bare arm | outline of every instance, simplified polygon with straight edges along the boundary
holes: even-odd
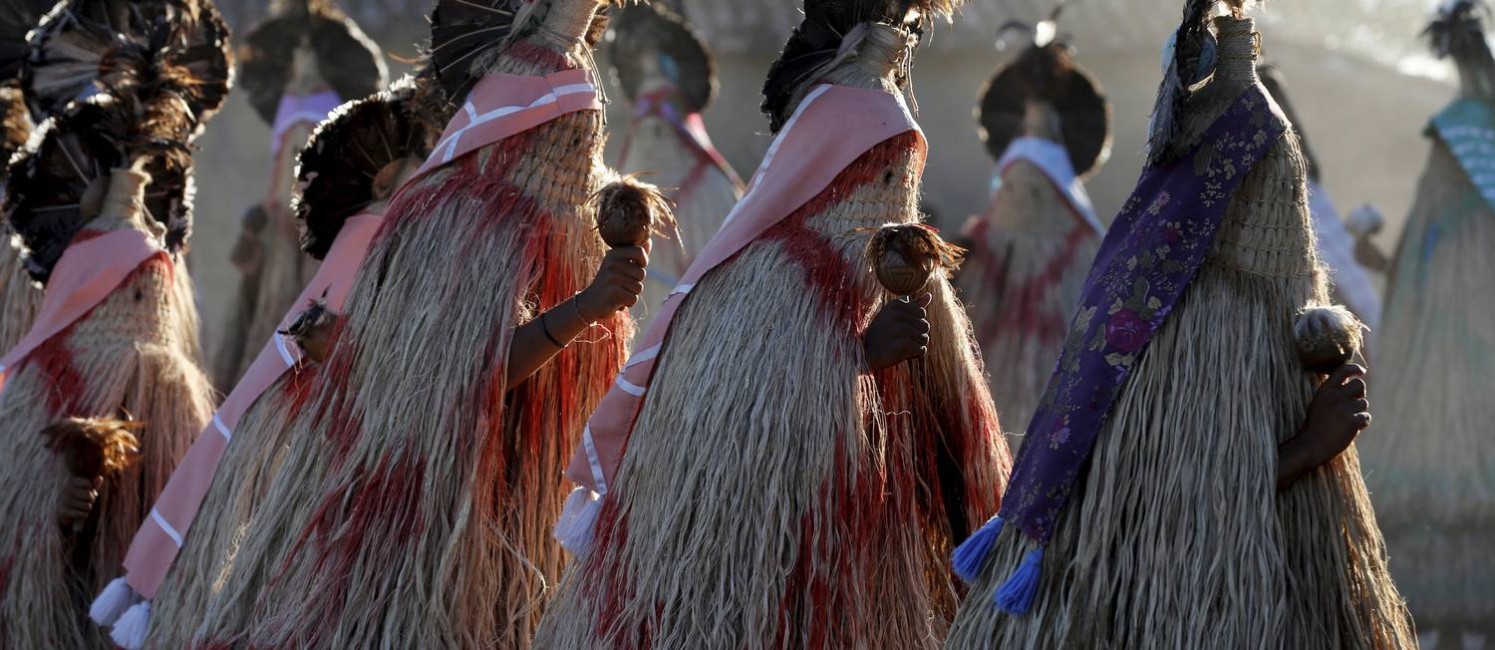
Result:
[[[595,278],[589,286],[570,300],[564,302],[515,329],[510,346],[506,371],[506,385],[512,388],[522,383],[547,363],[591,325],[618,311],[626,310],[634,305],[642,291],[649,257],[643,247],[628,246],[611,249],[605,257]]]
[[[1342,453],[1372,421],[1366,396],[1365,368],[1355,364],[1345,364],[1329,376],[1316,392],[1303,426],[1295,436],[1279,444],[1277,483],[1278,490],[1286,489],[1298,480]]]

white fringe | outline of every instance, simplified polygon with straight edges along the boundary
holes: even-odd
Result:
[[[107,627],[115,624],[124,612],[143,599],[130,586],[122,576],[111,581],[90,606],[89,613],[90,618],[98,625]]]
[[[118,620],[111,631],[111,637],[115,643],[126,650],[138,650],[144,645],[149,627],[151,612],[150,601],[142,601],[128,609]]]
[[[585,487],[577,487],[569,495],[554,529],[554,536],[564,549],[579,557],[585,557],[593,547],[595,531],[601,508],[601,495]]]

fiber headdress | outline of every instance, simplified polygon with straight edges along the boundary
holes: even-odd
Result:
[[[1017,56],[1015,60],[999,69],[986,86],[977,110],[980,133],[989,154],[995,158],[1002,157],[1011,141],[1018,136],[1023,124],[1026,102],[1038,99],[1050,105],[1059,114],[1061,142],[1067,150],[1076,175],[1084,177],[1105,162],[1110,152],[1111,107],[1098,82],[1073,59],[1073,50],[1062,34],[1056,33],[1056,23],[1064,7],[1061,2],[1046,20],[1030,30],[1025,26],[1013,23],[1013,27],[1032,32],[1033,40]]]
[[[23,82],[34,116],[39,120],[62,109],[67,103],[117,83],[109,75],[125,69],[106,60],[124,44],[167,52],[164,59],[186,71],[180,77],[189,87],[188,100],[199,130],[223,104],[231,81],[232,65],[228,28],[210,0],[62,0],[45,15],[30,36],[30,56],[24,69]]]
[[[431,135],[439,133],[450,111],[439,86],[431,79],[405,77],[387,90],[365,99],[347,103],[336,110],[315,131],[299,155],[297,173],[300,189],[293,201],[292,208],[301,227],[301,247],[309,255],[321,261],[336,239],[345,219],[361,213],[396,188],[379,185],[390,180],[379,176],[392,164],[411,158],[422,160],[429,155]]]
[[[709,47],[680,14],[658,3],[625,7],[613,20],[606,52],[625,97],[631,102],[635,100],[644,75],[642,58],[646,52],[658,52],[660,69],[680,92],[686,113],[702,113],[715,97],[717,90],[714,61]]]
[[[277,7],[276,13],[249,32],[242,40],[239,50],[240,67],[237,83],[248,94],[251,105],[266,123],[274,123],[283,96],[295,73],[293,52],[308,47],[314,56],[316,70],[344,102],[366,97],[380,90],[386,84],[387,70],[377,45],[347,16],[334,5],[333,0],[288,0]]]

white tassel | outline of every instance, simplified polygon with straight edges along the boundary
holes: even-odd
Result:
[[[106,627],[114,625],[124,612],[142,599],[138,596],[123,577],[112,580],[90,606],[89,613],[90,618],[98,625]]]
[[[149,627],[151,612],[150,601],[142,601],[132,607],[122,615],[114,626],[111,635],[112,640],[119,646],[127,650],[138,650],[143,647]]]
[[[579,557],[584,557],[589,553],[593,545],[596,525],[601,511],[601,496],[585,487],[577,487],[568,497],[554,530],[554,535],[562,547]]]

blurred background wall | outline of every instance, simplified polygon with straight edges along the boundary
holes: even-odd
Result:
[[[1293,101],[1322,165],[1325,184],[1343,212],[1364,201],[1379,204],[1390,221],[1381,243],[1394,243],[1428,150],[1420,132],[1428,117],[1453,96],[1446,67],[1427,61],[1417,40],[1428,7],[1423,0],[1279,0],[1257,9],[1266,58],[1281,67]],[[1039,0],[970,0],[954,25],[939,25],[917,58],[913,77],[920,121],[932,145],[924,181],[925,199],[945,229],[957,228],[966,215],[983,209],[993,164],[977,138],[972,110],[982,86],[1004,57],[994,45],[999,27],[1008,20],[1035,21],[1048,13],[1053,3]],[[1160,46],[1178,22],[1182,0],[1075,0],[1066,8],[1059,31],[1069,34],[1081,61],[1101,82],[1114,104],[1114,144],[1110,160],[1088,183],[1102,219],[1110,219],[1127,195],[1140,170],[1143,137],[1159,77]],[[770,141],[766,121],[757,110],[762,77],[798,18],[799,0],[685,0],[686,13],[716,49],[721,93],[705,118],[716,145],[744,177],[754,170]],[[198,161],[199,191],[192,266],[199,283],[211,343],[235,289],[238,278],[226,260],[243,212],[263,195],[268,181],[268,128],[255,117],[242,96],[234,96],[204,137]],[[342,6],[386,49],[393,71],[407,70],[426,31],[430,0],[340,0]],[[266,0],[216,0],[236,31],[246,31],[268,11]],[[617,100],[610,108],[610,128],[626,128],[628,109]]]

